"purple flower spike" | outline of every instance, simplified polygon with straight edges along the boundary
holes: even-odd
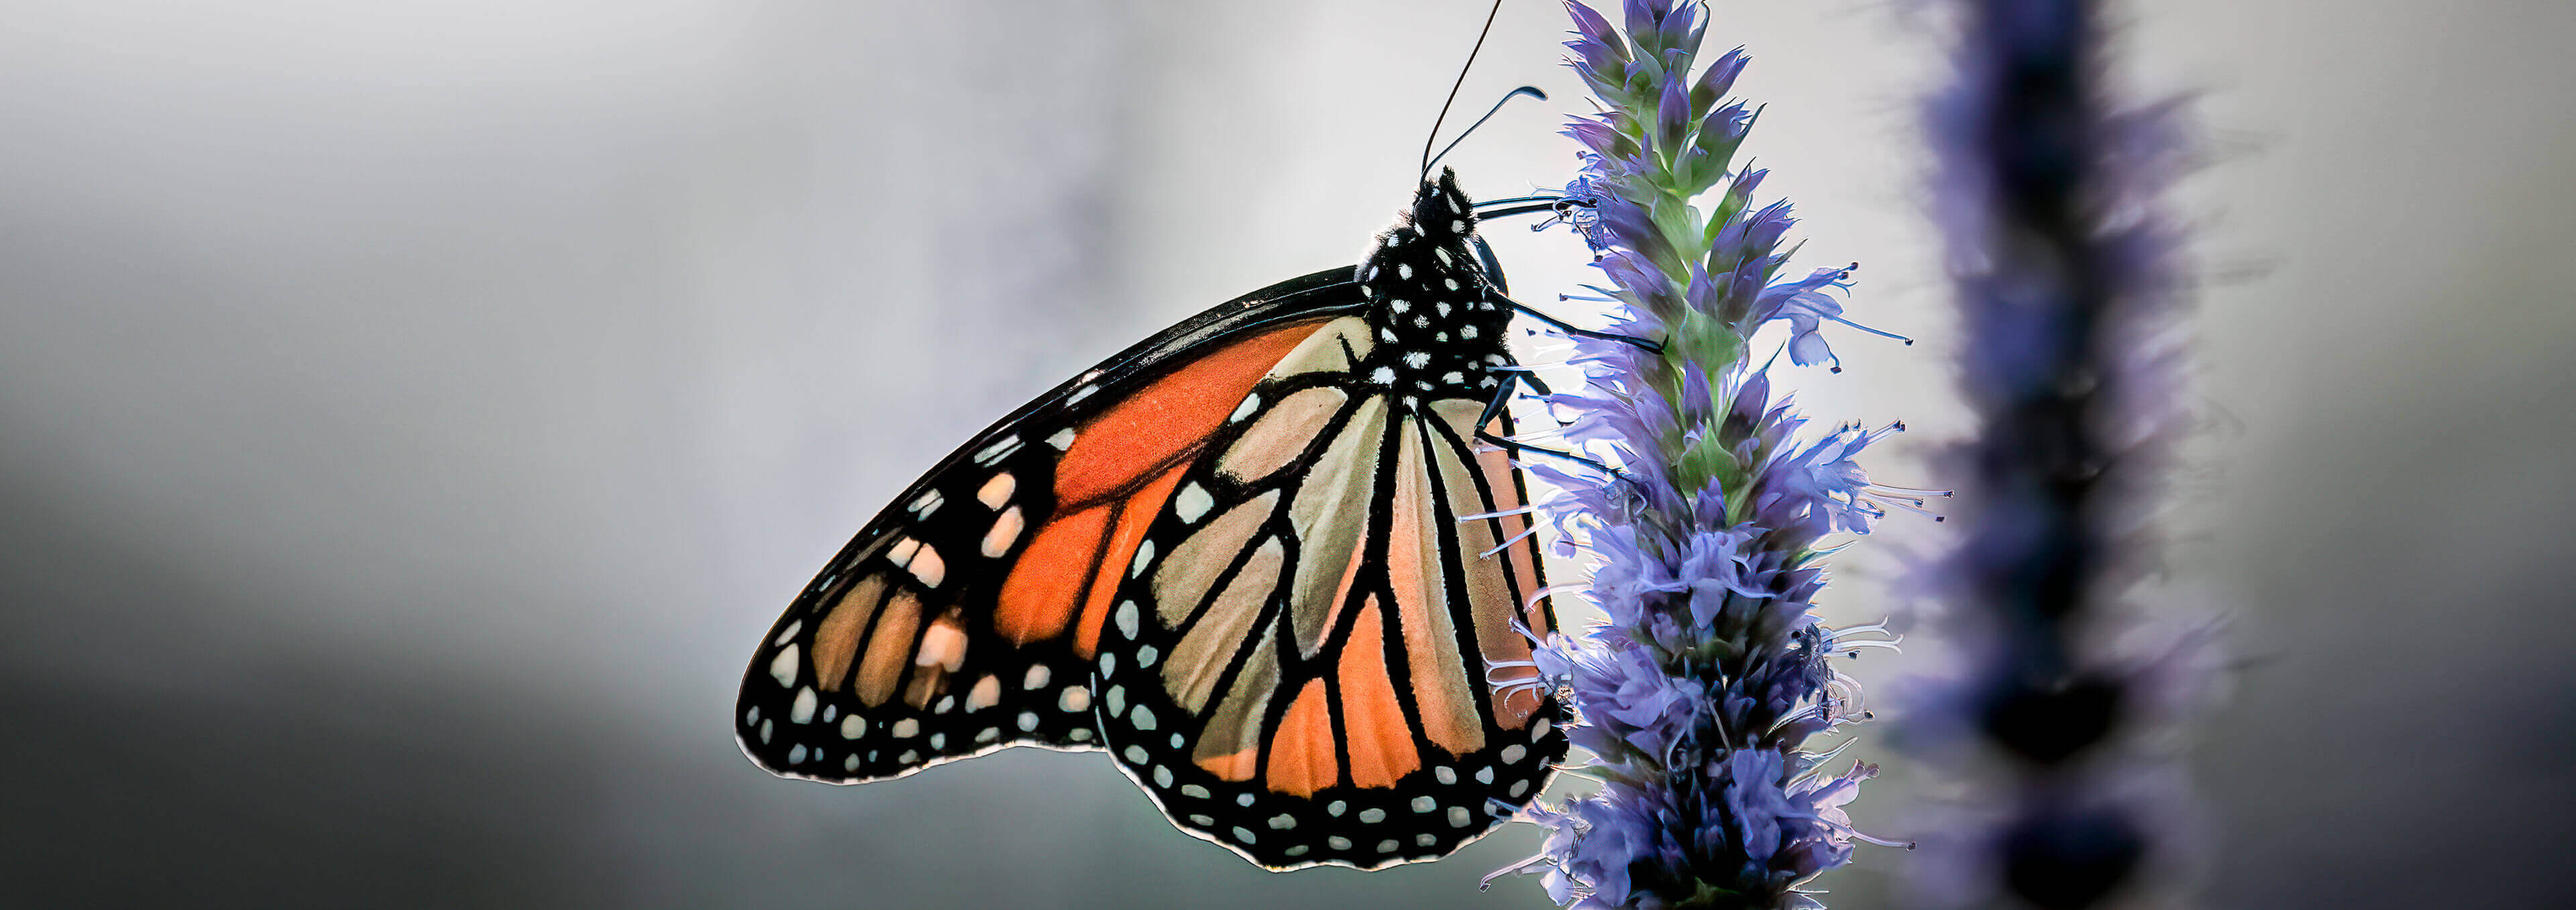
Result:
[[[2146,519],[2176,421],[2177,368],[2169,338],[2180,299],[2174,231],[2155,198],[2179,169],[2168,104],[2117,111],[2103,86],[2104,30],[2096,4],[2077,0],[1959,0],[1958,80],[1930,103],[1928,122],[1941,156],[1936,189],[1961,314],[1960,387],[1982,426],[1950,459],[1969,495],[1959,547],[1938,565],[1936,583],[1950,608],[1947,633],[1964,658],[1959,676],[1926,684],[1906,737],[1973,787],[1959,804],[1925,818],[1920,893],[1941,903],[2075,908],[2155,904],[2137,891],[2178,887],[2175,863],[2186,851],[2185,799],[2174,760],[2148,748],[2194,698],[2179,667],[2212,663],[2205,633],[2166,636],[2181,643],[2140,654],[2134,632],[2156,629],[2129,606],[2125,584],[2153,561]],[[1810,308],[1808,320],[1839,320],[1839,309]]]
[[[1588,151],[1559,211],[1593,248],[1614,310],[1611,331],[1631,338],[1576,337],[1569,363],[1584,370],[1586,387],[1549,396],[1566,441],[1617,471],[1602,474],[1537,462],[1530,469],[1563,491],[1546,505],[1564,551],[1589,557],[1592,573],[1579,587],[1608,621],[1545,640],[1532,661],[1581,716],[1568,730],[1600,790],[1524,816],[1552,830],[1543,853],[1514,869],[1544,873],[1549,897],[1575,907],[1821,908],[1803,883],[1850,860],[1858,834],[1842,810],[1876,769],[1862,762],[1832,774],[1808,740],[1859,720],[1859,688],[1832,660],[1893,642],[1868,638],[1877,627],[1832,631],[1815,620],[1826,534],[1865,533],[1892,510],[1918,511],[1932,492],[1875,485],[1853,460],[1871,443],[1900,428],[1844,428],[1803,444],[1796,439],[1806,420],[1773,396],[1769,378],[1748,360],[1748,338],[1772,320],[1789,323],[1795,363],[1831,361],[1822,333],[1843,319],[1848,266],[1784,278],[1781,242],[1794,222],[1787,202],[1752,205],[1764,172],[1736,169],[1732,159],[1755,118],[1748,107],[1724,97],[1749,59],[1740,48],[1703,62],[1704,7],[1665,0],[1624,0],[1621,29],[1585,6],[1572,3],[1574,66],[1594,88],[1602,110],[1567,127]]]

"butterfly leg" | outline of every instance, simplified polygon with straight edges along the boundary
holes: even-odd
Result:
[[[1543,322],[1565,334],[1581,337],[1615,341],[1631,345],[1652,354],[1661,354],[1664,349],[1663,342],[1629,336],[1579,328],[1510,298],[1496,294],[1496,301],[1507,305],[1514,310]]]
[[[1486,429],[1496,418],[1504,413],[1511,397],[1521,383],[1526,383],[1543,394],[1548,390],[1534,375],[1518,372],[1506,372],[1495,393],[1476,422],[1475,439],[1498,446],[1513,454],[1530,453],[1547,455],[1579,463],[1614,476],[1621,476],[1618,470],[1602,462],[1569,452],[1531,446],[1504,438]]]

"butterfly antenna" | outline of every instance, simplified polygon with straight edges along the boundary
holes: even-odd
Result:
[[[1511,91],[1495,103],[1488,113],[1466,128],[1446,146],[1428,160],[1423,169],[1423,175],[1427,176],[1428,170],[1437,163],[1514,98],[1528,96],[1544,101],[1548,97],[1535,86],[1522,86]],[[1553,208],[1553,200],[1550,205],[1541,208]]]
[[[1447,112],[1453,104],[1468,72],[1487,37],[1502,5],[1502,0],[1495,0],[1477,40],[1441,108],[1430,134],[1426,139],[1422,160],[1421,175],[1427,177],[1433,158],[1432,149],[1437,140],[1437,135]]]

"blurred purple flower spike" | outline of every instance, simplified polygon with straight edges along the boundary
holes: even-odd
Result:
[[[1928,125],[1940,157],[1934,189],[1961,312],[1961,390],[1981,425],[1949,460],[1967,493],[1958,548],[1936,567],[1949,640],[1962,656],[1958,675],[1920,686],[1902,733],[1965,789],[1957,804],[1923,818],[1918,892],[1933,903],[2067,908],[2137,905],[2140,890],[2177,890],[2176,862],[2187,854],[2190,806],[2175,759],[2148,745],[2190,715],[2196,689],[2218,674],[2207,629],[2158,630],[2129,603],[2128,584],[2155,559],[2149,516],[2177,417],[2174,317],[2182,298],[2175,232],[2156,197],[2183,168],[2170,104],[2117,110],[2106,87],[2100,5],[2082,0],[1958,0],[1957,81],[1929,103]],[[2138,632],[2163,632],[2163,643],[2141,649]]]

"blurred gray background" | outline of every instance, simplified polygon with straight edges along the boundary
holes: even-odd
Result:
[[[985,421],[1157,327],[1266,282],[1354,259],[1403,199],[1421,140],[1483,13],[1481,0],[1180,3],[1168,0],[951,3],[532,0],[188,3],[0,3],[0,724],[0,903],[22,906],[1545,906],[1531,879],[1474,885],[1536,844],[1517,829],[1432,866],[1272,875],[1171,830],[1101,756],[1011,752],[889,784],[843,789],[769,778],[737,754],[726,720],[748,649],[800,583],[885,499]],[[2576,241],[2576,6],[2557,0],[2455,3],[2167,0],[2133,7],[2125,72],[2143,90],[2196,90],[2213,164],[2182,192],[2205,273],[2195,410],[2204,415],[2172,523],[2177,606],[2224,617],[2249,667],[2195,753],[2215,833],[2205,902],[2222,907],[2544,906],[2572,887],[2571,531]],[[1963,425],[1947,385],[1948,322],[1923,209],[1913,102],[1941,71],[1925,20],[1876,2],[1717,2],[1715,38],[1756,53],[1740,91],[1770,104],[1749,148],[1806,216],[1807,263],[1864,261],[1854,316],[1926,340],[1912,349],[1842,335],[1846,374],[1798,373],[1800,398],[1821,421],[1907,419],[1917,432],[1871,464],[1882,480],[1935,483],[1918,456]],[[1511,0],[1460,102],[1473,109],[1525,82],[1559,99],[1509,110],[1453,157],[1471,193],[1492,197],[1563,181],[1572,147],[1553,130],[1580,94],[1557,60],[1555,5]],[[1833,605],[1854,618],[1891,612],[1903,556],[1940,545],[1936,527],[1899,521],[1853,550]],[[1527,297],[1585,279],[1578,245],[1502,226],[1503,257]],[[1898,854],[1873,849],[1826,883],[1838,907],[1894,906]],[[1904,756],[1864,741],[1898,778],[1860,803],[1863,828],[1906,836]],[[1858,664],[1883,696],[1899,662]]]

